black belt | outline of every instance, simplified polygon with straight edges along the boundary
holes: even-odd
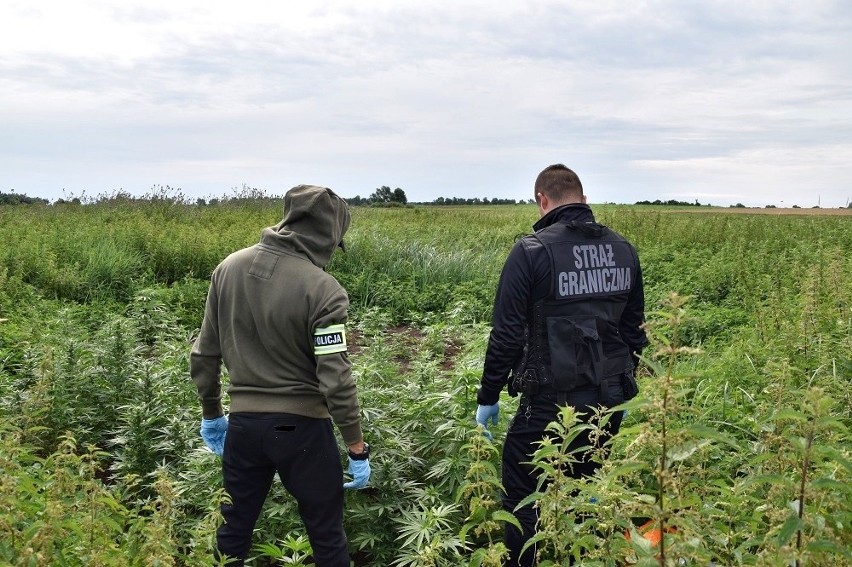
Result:
[[[609,380],[618,377],[614,376],[613,377],[603,378],[598,386],[590,384],[575,388],[569,391],[560,391],[555,389],[551,383],[541,383],[528,380],[522,381],[519,385],[517,381],[515,387],[516,391],[522,395],[522,398],[529,400],[540,397],[553,398],[558,405],[565,405],[569,397],[575,393],[597,391],[599,394],[599,399],[600,403],[606,404],[609,400],[608,384]]]

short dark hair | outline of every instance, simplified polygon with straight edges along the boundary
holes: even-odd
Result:
[[[583,188],[580,180],[576,173],[562,164],[555,164],[549,166],[540,172],[536,179],[534,188],[536,201],[539,201],[537,196],[540,192],[556,203],[568,203],[581,201],[583,196]]]

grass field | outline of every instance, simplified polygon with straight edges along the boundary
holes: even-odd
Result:
[[[573,556],[585,564],[839,565],[852,562],[852,394],[852,223],[846,209],[755,209],[595,205],[596,217],[636,243],[643,265],[651,347],[641,368],[641,395],[629,404],[626,424],[598,478],[584,483],[556,476],[537,501],[542,513],[542,565],[563,565]],[[236,199],[199,207],[163,197],[145,199],[113,198],[86,205],[0,206],[0,524],[0,565],[208,565],[221,490],[218,459],[204,449],[198,434],[200,411],[188,370],[189,340],[200,324],[210,271],[231,251],[256,242],[262,228],[280,220],[280,200]],[[371,488],[347,494],[346,525],[355,565],[500,565],[503,514],[499,509],[499,447],[516,400],[504,397],[502,419],[492,445],[474,428],[475,395],[485,351],[494,290],[504,259],[515,240],[537,219],[534,205],[463,207],[355,208],[346,252],[336,254],[328,269],[346,286],[351,299],[350,330],[357,340],[351,356],[359,387],[365,433],[374,450]],[[276,488],[257,527],[253,565],[309,565],[309,551],[292,499]],[[544,448],[537,462],[546,472],[571,457],[559,445]],[[666,531],[662,549],[637,535],[635,528],[651,520]],[[568,414],[558,427],[571,429]]]

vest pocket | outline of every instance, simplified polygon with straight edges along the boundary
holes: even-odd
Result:
[[[596,317],[581,317],[561,316],[547,318],[548,344],[551,360],[551,371],[554,381],[554,388],[558,391],[569,391],[587,384],[599,386],[604,373],[602,343],[598,331]]]

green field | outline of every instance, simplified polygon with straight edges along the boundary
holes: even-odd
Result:
[[[564,565],[572,555],[585,564],[839,565],[852,563],[852,219],[851,215],[790,214],[609,205],[593,207],[599,219],[636,243],[643,264],[651,346],[641,367],[640,396],[630,403],[624,427],[600,476],[585,483],[557,475],[537,499],[541,509],[542,565]],[[198,434],[200,410],[188,372],[189,343],[200,324],[210,272],[226,254],[257,241],[261,229],[281,219],[280,200],[234,198],[203,207],[156,195],[145,199],[115,197],[88,204],[0,205],[0,565],[208,565],[222,487],[217,458],[205,449]],[[371,488],[347,493],[346,526],[356,566],[499,565],[501,530],[499,506],[499,447],[516,401],[506,395],[494,445],[477,432],[473,420],[495,286],[507,252],[537,218],[534,205],[354,209],[346,253],[337,253],[328,268],[350,292],[351,357],[361,397],[365,434],[374,449]],[[252,565],[308,565],[309,552],[293,500],[276,487],[258,526]],[[661,550],[629,530],[651,519],[668,530]],[[543,447],[536,461],[546,472],[571,459],[558,445]],[[571,428],[570,414],[557,428]]]

